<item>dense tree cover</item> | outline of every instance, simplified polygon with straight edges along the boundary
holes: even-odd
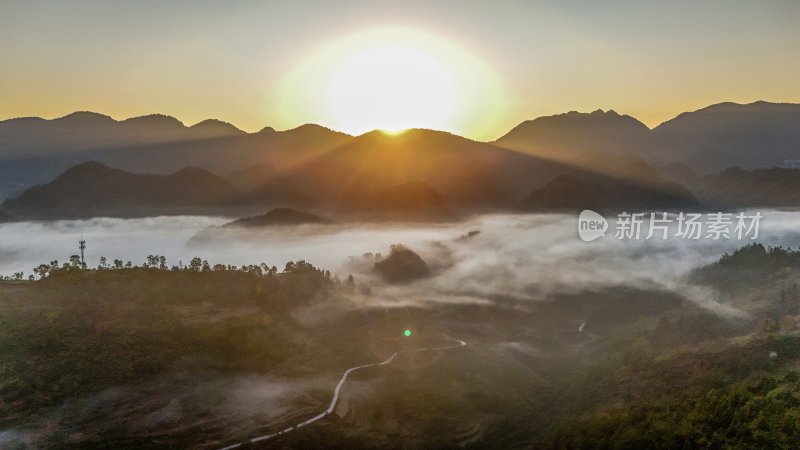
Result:
[[[148,381],[168,379],[171,384],[149,386],[161,398],[175,399],[174,384],[195,388],[209,373],[225,379],[256,374],[298,381],[310,387],[300,404],[292,402],[288,418],[278,422],[254,419],[237,429],[238,419],[220,419],[228,410],[205,409],[220,425],[210,425],[205,416],[182,420],[171,430],[158,423],[147,430],[164,433],[160,442],[122,425],[77,414],[75,430],[86,430],[83,420],[116,433],[84,442],[133,447],[159,444],[183,447],[206,445],[220,447],[285,427],[316,414],[330,401],[332,388],[345,368],[384,360],[391,352],[442,345],[443,334],[468,341],[468,347],[445,351],[401,352],[391,364],[353,372],[340,399],[346,411],[265,444],[277,448],[451,448],[458,445],[499,448],[797,448],[800,413],[800,336],[790,323],[775,322],[797,276],[792,267],[793,252],[753,246],[738,251],[695,273],[696,281],[714,287],[728,278],[714,278],[725,267],[746,275],[765,266],[764,276],[730,289],[719,301],[753,306],[743,317],[730,317],[688,301],[675,292],[621,286],[552,296],[536,303],[498,296],[492,304],[460,304],[391,308],[349,276],[344,282],[305,262],[290,262],[282,270],[266,265],[235,267],[196,259],[173,266],[154,254],[138,265],[103,258],[98,268],[84,268],[79,259],[39,266],[36,282],[0,282],[0,414],[12,427],[117,386],[141,386]],[[125,417],[152,413],[147,404]],[[402,335],[406,327],[415,330],[409,338]],[[215,386],[207,391],[225,397]],[[358,308],[374,300],[377,307]],[[209,441],[197,438],[198,428]],[[763,327],[766,318],[776,326]]]
[[[609,449],[667,448],[700,449],[723,448],[800,448],[800,378],[796,370],[800,355],[800,338],[797,334],[798,297],[797,286],[800,251],[753,244],[724,255],[716,262],[696,270],[690,276],[691,281],[722,291],[721,301],[748,312],[743,317],[723,319],[712,313],[684,309],[678,318],[661,317],[655,326],[635,337],[631,333],[627,353],[612,357],[607,365],[597,364],[584,369],[588,381],[575,382],[576,390],[593,399],[594,405],[560,419],[538,446],[546,448],[586,448]],[[627,393],[621,401],[599,389],[604,383],[616,379]],[[702,343],[711,351],[702,351],[683,345],[692,342]]]
[[[291,337],[297,325],[285,320],[286,309],[338,291],[341,283],[330,274],[303,261],[288,263],[282,272],[266,265],[237,267],[217,265],[195,258],[187,266],[167,268],[163,257],[153,255],[140,267],[116,261],[112,264],[103,263],[96,269],[84,269],[77,257],[65,264],[40,265],[35,273],[43,279],[30,284],[0,286],[0,351],[2,358],[0,365],[0,413],[7,418],[20,417],[44,407],[57,405],[66,399],[114,385],[150,378],[180,365],[207,370],[266,370],[298,351],[298,343]]]
[[[97,271],[132,269],[148,269],[165,271],[170,270],[176,272],[180,271],[197,272],[220,271],[237,271],[251,273],[258,275],[274,275],[279,272],[276,266],[269,267],[265,262],[258,265],[246,265],[240,266],[220,264],[212,264],[205,260],[195,256],[186,265],[181,260],[178,265],[168,266],[165,257],[160,255],[148,255],[142,265],[135,265],[130,261],[124,262],[119,259],[115,259],[111,262],[104,256],[100,257],[99,264],[96,268]],[[35,278],[42,279],[52,274],[60,274],[89,269],[78,255],[71,255],[68,262],[61,264],[55,259],[48,264],[41,264],[32,270]],[[311,266],[304,261],[288,263],[286,267],[290,271],[295,265],[302,266]]]
[[[785,449],[800,448],[800,388],[797,371],[791,371],[782,377],[764,376],[756,382],[740,383],[716,388],[700,394],[686,394],[660,401],[639,404],[629,407],[598,412],[561,426],[553,433],[548,447],[557,448],[635,449],[645,448],[657,449],[712,449],[717,448],[750,449],[756,448]]]
[[[694,271],[691,277],[692,281],[705,284],[709,284],[729,292],[744,287],[760,287],[770,282],[774,277],[779,276],[785,271],[800,268],[800,252],[781,247],[766,247],[758,242],[740,248],[729,254],[724,254],[716,263],[705,266]]]

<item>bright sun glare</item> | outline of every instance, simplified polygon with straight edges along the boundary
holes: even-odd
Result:
[[[345,59],[332,75],[328,93],[329,106],[333,119],[342,128],[358,134],[377,128],[394,133],[414,126],[438,129],[450,129],[457,101],[456,88],[457,84],[450,69],[432,55],[419,48],[396,46],[378,46],[362,50]]]
[[[478,136],[495,125],[504,100],[499,82],[487,64],[463,47],[440,37],[417,29],[401,27],[382,27],[363,30],[327,43],[308,53],[285,78],[278,91],[279,106],[285,121],[297,123],[312,121],[355,135],[377,129],[395,133],[410,128],[428,128]]]

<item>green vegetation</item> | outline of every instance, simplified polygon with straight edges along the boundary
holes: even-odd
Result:
[[[752,244],[722,257],[715,263],[694,271],[690,278],[696,283],[712,287],[723,293],[723,301],[746,308],[750,317],[743,320],[721,322],[710,313],[682,315],[677,321],[662,317],[651,334],[639,337],[637,355],[627,363],[621,359],[619,375],[629,370],[628,391],[625,402],[603,401],[600,395],[592,412],[576,412],[578,419],[561,419],[540,445],[547,448],[765,448],[788,449],[800,446],[800,348],[800,337],[797,332],[798,301],[796,283],[800,260],[800,252]],[[715,343],[703,352],[676,345],[682,342],[668,337],[686,337],[695,334],[698,343]],[[589,375],[606,381],[611,373],[599,374],[588,371]],[[664,352],[676,348],[686,350]]]
[[[82,268],[77,258],[59,267],[57,262],[37,267],[35,272],[43,279],[34,283],[0,285],[0,348],[3,352],[0,367],[0,414],[12,423],[73,398],[119,384],[135,382],[169,372],[179,365],[192,370],[241,371],[265,371],[303,350],[294,337],[297,325],[286,320],[276,321],[274,316],[285,316],[286,310],[334,293],[341,284],[328,273],[303,262],[288,263],[282,273],[266,266],[247,266],[239,268],[211,264],[196,257],[188,266],[168,270],[162,257],[152,255],[141,268],[120,262],[90,270]]]
[[[777,278],[781,278],[794,269],[800,269],[800,251],[794,251],[780,247],[766,247],[759,243],[755,243],[739,249],[730,254],[723,255],[717,263],[696,270],[693,275],[693,280],[700,283],[712,285],[729,292],[743,288],[764,287]]]
[[[615,448],[619,449],[654,448],[670,449],[679,448],[750,448],[795,449],[800,447],[800,390],[797,371],[790,371],[780,378],[765,375],[756,382],[740,383],[713,389],[701,394],[685,394],[663,401],[639,404],[630,407],[597,413],[560,427],[553,433],[549,446],[555,448]]]
[[[98,268],[84,269],[78,257],[37,267],[35,281],[0,282],[0,412],[6,428],[38,430],[37,446],[220,447],[290,426],[321,412],[331,399],[333,386],[346,368],[382,361],[396,351],[401,351],[391,364],[352,372],[333,414],[303,429],[264,443],[274,448],[449,448],[454,446],[496,448],[796,448],[800,440],[800,333],[786,303],[796,277],[796,252],[753,245],[692,273],[692,281],[724,293],[719,302],[747,313],[733,318],[702,308],[673,292],[620,286],[551,296],[536,303],[496,295],[492,304],[450,304],[427,307],[369,307],[373,294],[350,277],[344,282],[304,262],[289,263],[282,271],[266,265],[237,267],[212,264],[199,258],[171,268],[161,256],[152,255],[141,265],[103,260]],[[444,351],[402,352],[442,344],[444,335],[466,340],[467,347]],[[297,390],[278,401],[264,394],[281,392],[285,384]]]

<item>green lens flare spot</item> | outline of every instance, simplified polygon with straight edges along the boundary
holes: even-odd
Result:
[[[404,332],[404,334],[407,338],[408,337],[411,335],[411,330],[406,329]]]

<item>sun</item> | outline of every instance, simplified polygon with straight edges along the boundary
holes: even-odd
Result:
[[[344,59],[331,76],[327,98],[331,116],[336,126],[351,133],[358,134],[375,129],[396,133],[409,128],[428,128],[446,130],[452,127],[453,114],[457,106],[457,92],[458,84],[450,69],[433,55],[421,49],[399,44],[377,46],[361,50]]]
[[[381,26],[330,39],[306,52],[293,66],[276,88],[269,107],[277,112],[282,122],[296,126],[303,123],[314,122],[355,136],[377,129],[392,134],[411,128],[425,128],[483,137],[487,131],[495,129],[500,120],[498,112],[503,110],[505,98],[501,84],[486,61],[456,42],[420,29],[398,26]]]

